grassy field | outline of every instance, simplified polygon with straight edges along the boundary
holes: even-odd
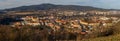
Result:
[[[84,40],[81,41],[120,41],[120,34],[116,34],[118,35],[114,35],[103,37],[95,38]]]
[[[88,39],[82,40],[83,41],[120,41],[120,22],[119,22],[114,26],[112,27],[114,32],[113,35],[101,37]]]

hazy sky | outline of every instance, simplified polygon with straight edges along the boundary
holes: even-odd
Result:
[[[113,9],[120,9],[120,0],[0,0],[0,9],[11,8],[21,6],[31,5],[35,5],[45,3],[59,4],[68,5],[79,5],[90,6],[102,8]]]

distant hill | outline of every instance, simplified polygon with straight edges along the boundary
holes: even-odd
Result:
[[[84,6],[72,5],[60,5],[48,4],[39,4],[41,5],[36,5],[24,6],[13,8],[2,10],[5,11],[25,11],[34,10],[32,11],[39,10],[48,10],[52,9],[65,10],[76,10],[83,11],[96,10],[101,10],[101,11],[105,10],[103,11],[108,10],[108,9],[97,8],[88,6]]]
[[[5,14],[7,12],[0,10],[0,14]]]

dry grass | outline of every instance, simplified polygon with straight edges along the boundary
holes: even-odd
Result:
[[[28,26],[20,29],[14,28],[12,28],[8,26],[0,26],[0,41],[47,41],[48,38],[50,40],[51,39],[50,36],[46,30],[42,30],[38,27],[35,28],[31,27]],[[81,40],[78,39],[82,37],[79,37],[82,35],[67,32],[65,31],[61,32],[61,34],[59,33],[55,34],[55,36],[61,36],[57,38],[59,38],[64,40],[65,39],[69,39],[67,40],[71,39],[79,41],[120,41],[120,21],[119,23],[114,26],[113,26],[110,28],[104,28],[102,33],[101,31],[100,33],[100,29],[97,29],[93,34],[87,35],[90,36],[94,36],[92,37],[91,37]],[[108,34],[111,36],[106,35]],[[41,26],[44,27],[46,26]],[[76,39],[73,39],[74,38]]]
[[[92,38],[84,40],[81,41],[120,41],[120,22],[114,26],[112,26],[112,29],[114,33],[113,34],[113,35],[101,37],[96,38]]]

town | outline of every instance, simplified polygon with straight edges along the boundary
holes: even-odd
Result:
[[[120,18],[116,16],[110,16],[113,15],[117,15],[115,14],[120,12],[114,11],[105,12],[95,11],[82,12],[74,11],[61,11],[53,10],[49,11],[45,11],[47,12],[43,11],[35,12],[31,11],[23,12],[12,12],[14,11],[8,12],[8,14],[11,13],[15,15],[8,15],[15,20],[14,22],[10,22],[9,25],[9,26],[20,29],[24,27],[22,26],[32,26],[34,27],[39,26],[41,30],[42,30],[46,29],[49,34],[52,35],[53,33],[51,32],[58,33],[56,32],[61,32],[66,33],[62,31],[64,31],[64,30],[70,33],[75,33],[83,35],[83,37],[87,37],[90,36],[95,33],[99,30],[99,33],[102,33],[106,31],[105,29],[109,29],[120,21]],[[89,36],[84,36],[84,35],[88,35]],[[58,40],[60,39],[62,38],[58,38]],[[56,37],[58,37],[57,35]]]
[[[113,32],[112,33],[113,29],[112,31],[114,25],[116,25],[119,21],[120,23],[119,11],[97,11],[95,10],[91,11],[93,10],[89,11],[79,11],[67,10],[63,11],[65,10],[61,11],[63,10],[51,9],[53,10],[49,10],[45,11],[44,10],[32,11],[7,11],[7,13],[5,14],[1,14],[0,23],[2,25],[6,25],[12,28],[23,29],[25,26],[32,29],[35,28],[40,29],[40,31],[34,31],[37,33],[41,31],[46,32],[47,32],[48,35],[51,35],[50,39],[48,38],[50,40],[67,40],[65,39],[71,40],[69,39],[75,40],[76,37],[78,41],[79,40],[82,40],[87,38],[91,38],[92,36],[92,38],[100,36],[107,36],[112,34]],[[69,33],[67,34],[70,36],[67,38],[66,39],[67,35],[64,36],[63,34],[67,33],[65,34]],[[73,34],[71,35],[68,34]],[[45,40],[47,39],[42,39]],[[29,30],[28,28],[27,30]],[[79,36],[80,34],[80,38]],[[47,31],[44,31],[45,30]],[[70,38],[71,37],[73,38]]]
[[[120,4],[119,0],[0,0],[0,41],[120,41]]]

